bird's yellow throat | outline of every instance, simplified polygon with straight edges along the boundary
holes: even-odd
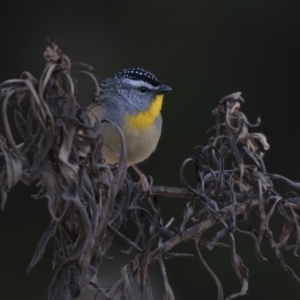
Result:
[[[141,111],[141,112],[135,115],[130,115],[126,117],[128,124],[131,128],[140,129],[146,129],[152,126],[159,115],[162,107],[163,99],[163,95],[161,94],[162,95],[157,95],[155,99],[150,106],[148,110]]]

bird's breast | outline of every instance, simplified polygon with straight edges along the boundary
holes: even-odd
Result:
[[[154,124],[151,127],[143,129],[135,129],[129,126],[129,124],[125,125],[122,129],[124,133],[127,149],[127,164],[130,165],[138,163],[143,161],[149,157],[155,150],[159,141],[161,133],[162,121],[160,114],[156,119]]]
[[[121,116],[120,114],[115,112],[114,110],[107,107],[98,106],[92,107],[91,119],[94,120],[96,115],[100,120],[104,118],[112,121],[119,125],[124,135],[127,152],[127,165],[135,164],[147,159],[156,148],[161,134],[162,122],[162,118],[160,114],[163,100],[163,95],[158,95],[148,109],[134,115]],[[116,128],[111,123],[101,123],[101,131],[104,141],[102,152],[108,163],[113,163],[118,162],[121,149],[121,139]]]
[[[155,123],[151,127],[143,129],[139,129],[133,128],[126,123],[121,127],[124,137],[127,150],[127,165],[136,164],[143,161],[149,157],[153,153],[156,148],[161,135],[162,121],[161,114],[156,119]],[[118,162],[119,159],[117,154],[119,154],[121,149],[121,140],[116,128],[107,123],[102,126],[103,131],[104,143],[102,150],[103,154],[106,159],[108,163],[113,163]]]
[[[130,127],[134,129],[146,129],[151,128],[154,124],[157,118],[160,114],[163,102],[163,95],[157,95],[153,102],[151,104],[148,109],[142,111],[137,114],[128,115],[124,118],[126,119],[125,123]]]

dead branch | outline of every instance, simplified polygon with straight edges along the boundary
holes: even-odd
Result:
[[[149,276],[149,266],[155,262],[160,266],[165,288],[165,299],[175,299],[164,264],[164,258],[183,257],[189,254],[170,252],[176,245],[188,239],[194,239],[199,259],[216,283],[218,291],[218,300],[225,299],[221,282],[202,256],[201,248],[205,247],[212,251],[216,247],[230,247],[232,267],[241,284],[241,290],[227,297],[231,299],[247,293],[249,271],[236,251],[235,233],[239,232],[252,238],[257,258],[265,261],[260,249],[262,242],[268,241],[280,265],[298,283],[300,279],[291,267],[285,263],[281,249],[292,249],[295,256],[300,255],[299,197],[300,183],[293,182],[281,175],[269,174],[263,160],[265,151],[269,149],[266,137],[262,133],[252,132],[260,123],[251,124],[240,108],[244,100],[239,92],[224,97],[213,111],[217,123],[210,130],[212,135],[207,145],[196,147],[192,156],[183,162],[180,172],[180,176],[183,187],[152,186],[150,195],[142,200],[138,185],[132,181],[126,171],[124,142],[118,167],[107,165],[101,154],[102,141],[99,131],[101,124],[98,120],[91,122],[86,110],[76,103],[76,84],[69,59],[55,44],[51,44],[45,52],[46,66],[40,80],[26,71],[20,79],[8,80],[0,84],[0,95],[4,132],[0,134],[1,165],[0,182],[3,210],[10,190],[18,182],[30,184],[37,180],[40,191],[34,198],[47,198],[49,212],[52,220],[42,235],[28,269],[29,272],[40,260],[50,239],[54,241],[54,268],[56,272],[49,289],[49,300],[57,299],[59,294],[66,300],[76,299],[89,286],[95,290],[94,300],[114,299],[119,294],[123,300],[132,299],[131,284],[134,277],[138,279],[142,291],[146,290],[149,300],[153,299]],[[102,259],[114,243],[116,237],[128,245],[127,253],[136,252],[136,257],[121,269],[122,277],[113,286],[104,288],[97,278]],[[158,197],[189,198],[181,218],[166,221],[161,214]],[[275,241],[270,222],[276,210],[283,218],[281,236]],[[209,242],[201,240],[201,235],[216,224],[222,224],[221,228]],[[122,228],[130,223],[136,224],[138,232],[134,240],[128,239]],[[197,185],[193,186],[188,183],[185,173],[188,164],[193,166]],[[254,227],[249,217],[254,211],[258,214],[259,226]],[[93,80],[97,97],[100,91],[96,79],[90,72],[84,71]],[[280,194],[276,189],[277,180],[285,185],[286,191]],[[220,241],[228,235],[231,244],[225,244]],[[120,140],[124,141],[122,131],[113,124],[119,132]],[[13,119],[9,117],[8,110],[13,110]],[[17,136],[22,138],[21,144],[16,142]],[[240,224],[247,228],[242,230]]]

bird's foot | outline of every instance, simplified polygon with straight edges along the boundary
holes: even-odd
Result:
[[[151,195],[151,186],[148,181],[147,177],[143,174],[140,174],[140,181],[139,179],[140,190],[142,194],[150,193]]]
[[[140,187],[140,192],[141,190],[142,197],[144,197],[148,194],[152,195],[151,194],[151,190],[152,180],[150,185],[149,182],[147,178],[139,169],[136,165],[132,165],[132,166],[138,174],[140,177],[139,183]]]

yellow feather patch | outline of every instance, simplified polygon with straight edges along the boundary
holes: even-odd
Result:
[[[135,115],[130,115],[126,117],[128,123],[130,127],[137,129],[146,129],[152,126],[159,115],[162,107],[163,99],[163,95],[157,95],[155,99],[150,106],[148,110],[145,110]]]

